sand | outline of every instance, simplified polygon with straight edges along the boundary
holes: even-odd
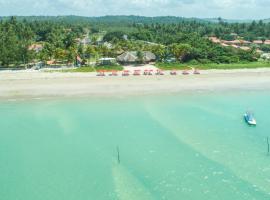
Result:
[[[20,99],[28,98],[65,97],[96,96],[111,96],[138,95],[172,93],[178,93],[186,91],[201,91],[252,90],[270,90],[270,69],[243,69],[239,70],[209,70],[201,71],[200,75],[192,75],[183,76],[180,71],[177,76],[170,76],[166,71],[164,76],[136,76],[122,77],[121,75],[117,77],[97,77],[95,73],[67,73],[55,72],[51,73],[38,71],[0,71],[0,99]]]

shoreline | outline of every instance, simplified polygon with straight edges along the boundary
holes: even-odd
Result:
[[[168,75],[168,70],[164,76],[135,76],[131,75],[127,77],[118,76],[116,77],[97,77],[95,73],[71,73],[55,72],[25,71],[14,72],[6,71],[0,72],[0,99],[4,100],[13,99],[31,99],[62,98],[85,97],[95,97],[116,96],[114,97],[130,96],[162,94],[171,94],[185,92],[218,91],[235,91],[239,90],[243,91],[266,90],[270,90],[270,69],[260,68],[256,69],[218,70],[202,70],[200,75],[189,75],[185,76],[179,73],[177,76]]]

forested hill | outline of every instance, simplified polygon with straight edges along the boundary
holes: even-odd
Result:
[[[261,20],[256,20],[248,19],[244,20],[232,19],[210,18],[188,18],[172,16],[149,17],[141,16],[136,16],[132,15],[128,16],[123,15],[115,16],[111,16],[89,17],[69,15],[67,16],[16,16],[16,17],[18,21],[22,20],[33,21],[53,21],[57,22],[76,23],[83,23],[81,22],[88,23],[120,23],[118,22],[127,23],[164,23],[162,24],[178,23],[184,21],[189,21],[206,22],[219,23],[221,19],[223,22],[230,23],[252,23],[252,21],[259,21]],[[0,16],[1,21],[2,20],[6,20],[11,18],[7,16]],[[270,22],[270,19],[262,19],[261,21],[265,23],[266,23]]]
[[[154,17],[134,16],[135,15],[125,16],[121,15],[117,16],[110,16],[92,17],[88,17],[69,15],[71,16],[16,16],[17,21],[24,20],[32,22],[30,21],[53,21],[57,22],[76,23],[123,23],[127,24],[132,23],[145,23],[143,24],[152,23],[164,23],[162,24],[178,23],[184,21],[203,21],[207,22],[208,20],[201,19],[195,18],[187,18],[171,16]],[[0,19],[5,20],[10,19],[10,17],[0,17]]]

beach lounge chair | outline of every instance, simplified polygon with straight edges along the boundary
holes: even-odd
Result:
[[[97,76],[105,76],[105,71],[104,70],[100,70],[99,72],[98,70]]]
[[[201,74],[199,70],[197,69],[195,69],[193,73],[193,74],[197,75]]]
[[[163,71],[158,69],[156,72],[156,75],[164,75],[164,72]]]
[[[152,70],[148,70],[148,75],[153,75],[153,70],[151,69]]]
[[[148,73],[148,70],[144,70],[144,74],[143,72],[144,75],[148,75],[149,71]]]
[[[181,73],[184,75],[189,75],[190,73],[189,74],[188,70],[185,70]]]
[[[122,76],[129,76],[130,75],[129,72],[131,71],[127,70],[124,70],[122,74]]]
[[[113,76],[118,76],[118,74],[116,70],[115,70],[111,71],[112,72],[108,75]]]
[[[133,75],[136,76],[140,76],[141,74],[141,70],[134,70],[134,71]]]
[[[177,71],[176,70],[172,70],[170,73],[170,75],[177,75]]]

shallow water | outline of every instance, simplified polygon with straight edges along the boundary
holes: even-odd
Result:
[[[164,199],[177,200],[182,199],[197,200],[260,199],[258,200],[270,199],[270,158],[267,154],[266,136],[270,136],[270,128],[269,106],[270,92],[256,92],[228,93],[224,94],[218,93],[207,94],[203,93],[175,95],[163,97],[158,96],[106,99],[54,100],[43,101],[43,100],[16,102],[0,102],[0,198],[6,200],[56,200],[60,199],[73,200],[97,199],[101,200],[116,199],[122,200],[145,199]],[[258,127],[250,127],[243,121],[243,113],[248,109],[253,109],[258,123]],[[120,151],[120,165],[117,160],[117,145]]]

